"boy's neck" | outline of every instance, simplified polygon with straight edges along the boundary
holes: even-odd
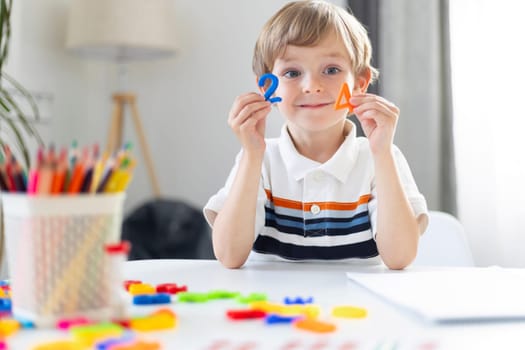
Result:
[[[314,133],[306,133],[294,132],[294,130],[289,127],[287,129],[291,139],[298,153],[307,158],[323,164],[331,158],[332,158],[344,141],[346,137],[351,131],[352,123],[341,123],[341,126],[329,131],[325,131]]]

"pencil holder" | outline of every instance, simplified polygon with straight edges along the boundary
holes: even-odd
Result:
[[[108,319],[111,315],[111,293],[107,257],[104,250],[105,244],[119,241],[123,210],[124,194],[36,196],[3,193],[1,197],[4,211],[4,224],[9,275],[11,283],[13,315],[31,320],[38,326],[54,326],[58,319],[83,316],[96,320]]]

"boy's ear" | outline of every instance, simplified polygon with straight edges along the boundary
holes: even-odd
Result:
[[[371,70],[367,68],[364,72],[357,77],[354,85],[354,89],[353,93],[364,93],[366,92],[371,80]]]

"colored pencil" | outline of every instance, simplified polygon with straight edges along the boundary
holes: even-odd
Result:
[[[26,171],[18,162],[7,144],[0,148],[0,191],[9,192],[25,192],[30,195],[56,195],[66,193],[70,194],[85,193],[122,192],[126,190],[132,177],[135,161],[130,151],[131,147],[129,143],[122,147],[110,158],[107,153],[100,157],[98,144],[94,144],[92,154],[87,147],[83,147],[81,157],[75,140],[70,149],[62,148],[60,154],[57,154],[54,144],[50,144],[47,148],[40,147],[34,161]]]

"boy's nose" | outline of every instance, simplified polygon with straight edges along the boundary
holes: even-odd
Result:
[[[321,82],[317,78],[313,77],[309,77],[311,78],[305,79],[305,80],[303,88],[303,92],[306,93],[320,93],[323,89]]]

